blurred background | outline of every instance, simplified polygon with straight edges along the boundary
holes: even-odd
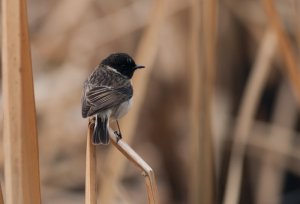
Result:
[[[125,118],[121,120],[121,130],[135,123],[133,136],[123,135],[124,140],[128,142],[154,170],[157,180],[160,202],[166,204],[198,203],[197,196],[209,196],[207,203],[246,204],[300,204],[300,126],[299,122],[300,84],[299,80],[300,16],[300,2],[296,0],[262,0],[187,1],[175,0],[171,1],[125,0],[114,1],[82,0],[28,0],[28,8],[39,139],[42,193],[43,204],[77,204],[84,202],[85,176],[85,158],[87,119],[82,119],[80,101],[83,82],[102,59],[114,52],[125,52],[133,56],[138,64],[146,65],[146,70],[136,71],[133,84],[135,92],[133,101],[138,101],[136,121],[131,121]],[[97,147],[98,162],[99,196],[110,183],[109,195],[105,194],[108,203],[147,203],[147,198],[144,180],[139,171],[110,145]],[[1,172],[3,176],[3,155],[0,155]]]

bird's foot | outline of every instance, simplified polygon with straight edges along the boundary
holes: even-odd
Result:
[[[117,144],[118,142],[118,141],[122,139],[122,134],[120,132],[116,131],[114,133],[117,137]]]

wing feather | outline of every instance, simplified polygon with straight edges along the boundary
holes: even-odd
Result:
[[[89,116],[93,115],[99,112],[105,111],[116,106],[117,106],[131,98],[133,94],[133,90],[131,84],[127,84],[127,85],[120,87],[115,88],[106,86],[97,86],[92,88],[85,93],[85,98],[87,105],[89,108],[86,115]]]

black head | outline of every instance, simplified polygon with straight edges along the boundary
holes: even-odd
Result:
[[[110,55],[101,62],[101,64],[109,66],[112,68],[113,68],[120,73],[128,77],[128,78],[132,78],[133,74],[135,70],[140,68],[144,68],[144,66],[140,65],[136,65],[136,64],[132,58],[128,54],[124,53],[115,53]]]

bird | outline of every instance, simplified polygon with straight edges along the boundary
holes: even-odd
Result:
[[[106,145],[109,144],[109,135],[108,131],[109,125],[109,121],[114,120],[117,122],[118,131],[113,132],[117,135],[117,143],[122,137],[122,136],[118,120],[126,114],[131,106],[132,102],[133,90],[131,80],[135,71],[146,66],[136,64],[132,57],[125,53],[117,52],[119,53],[112,53],[100,62],[100,63],[86,80],[83,85],[83,91],[81,100],[82,108],[82,117],[85,118],[90,117],[94,118],[94,127],[92,139],[92,143],[95,145],[102,144]]]

